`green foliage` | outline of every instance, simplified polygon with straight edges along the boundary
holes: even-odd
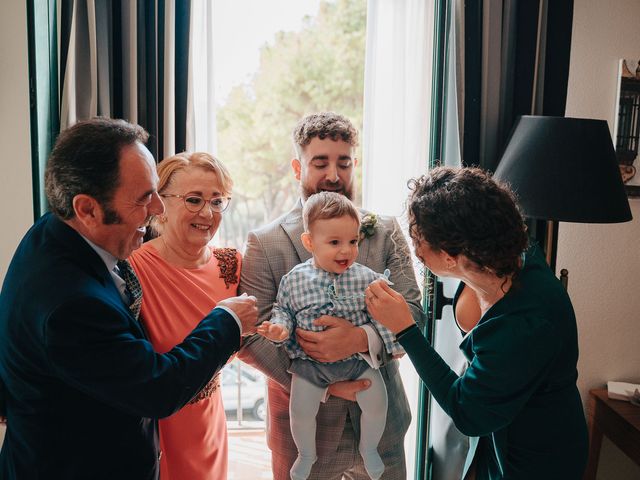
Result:
[[[278,32],[272,42],[261,47],[259,70],[248,84],[236,86],[217,114],[218,126],[219,156],[229,168],[235,182],[232,206],[221,227],[222,243],[239,246],[245,240],[247,231],[271,220],[290,208],[299,191],[289,164],[293,155],[291,132],[298,120],[306,114],[319,111],[336,111],[349,117],[360,131],[362,124],[366,6],[366,0],[337,0],[333,2],[322,1],[317,16],[306,18],[304,28],[298,32]]]

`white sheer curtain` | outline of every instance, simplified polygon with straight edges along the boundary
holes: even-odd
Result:
[[[406,184],[408,179],[425,172],[427,168],[431,87],[431,69],[433,54],[433,0],[370,0],[368,4],[365,70],[363,140],[363,206],[377,213],[400,216],[408,191]]]
[[[433,55],[433,0],[368,0],[363,124],[363,207],[376,213],[402,217],[408,192],[407,181],[425,172],[428,165],[432,59]],[[415,451],[418,385],[418,378],[407,357],[401,359],[401,373],[412,412],[412,423],[405,439],[405,446],[408,473],[412,477],[415,470]]]
[[[175,95],[174,95],[176,79],[175,76],[175,55],[176,51],[175,40],[175,18],[176,14],[175,7],[175,0],[166,0],[165,5],[164,32],[165,36],[164,49],[165,47],[164,76],[165,92],[169,94],[164,94],[164,109],[162,113],[164,124],[163,149],[165,158],[174,155],[176,152],[175,132],[176,120]]]
[[[214,2],[207,0],[192,0],[191,9],[191,24],[189,44],[189,63],[191,67],[188,74],[187,123],[186,145],[187,151],[203,151],[214,154],[217,150],[216,116],[214,90],[215,92],[213,50],[213,34],[214,30],[213,19]]]
[[[370,0],[368,9],[365,75],[364,127],[363,142],[363,206],[377,213],[402,216],[408,192],[407,180],[426,172],[428,168],[432,79],[434,2],[422,0]],[[469,440],[457,431],[448,416],[435,404],[432,408],[430,431],[430,444],[433,448],[433,480],[460,479]],[[449,165],[461,165],[456,70],[456,33],[461,33],[449,25],[449,62],[447,71],[443,163]],[[465,362],[457,347],[459,334],[453,321],[451,307],[446,307],[443,313],[443,320],[437,322],[435,347],[451,367],[459,373],[464,370]],[[405,440],[409,473],[414,471],[418,384],[418,378],[406,356],[401,363],[402,376],[412,409],[413,422]],[[452,297],[458,282],[443,278],[445,294]]]

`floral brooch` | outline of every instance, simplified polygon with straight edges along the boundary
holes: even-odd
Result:
[[[366,238],[370,238],[374,235],[376,226],[378,221],[377,215],[372,213],[368,213],[362,217],[359,233],[359,240],[360,242]]]

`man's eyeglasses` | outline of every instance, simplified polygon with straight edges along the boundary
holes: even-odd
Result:
[[[202,210],[207,202],[208,202],[212,211],[220,213],[224,211],[229,205],[231,198],[229,197],[215,196],[207,200],[198,195],[192,194],[187,195],[171,194],[160,194],[160,196],[164,198],[169,197],[174,197],[182,199],[187,210],[193,213],[197,213]]]

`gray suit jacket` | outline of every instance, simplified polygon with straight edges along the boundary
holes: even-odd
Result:
[[[244,257],[239,290],[257,297],[260,322],[269,320],[281,277],[296,265],[310,258],[299,237],[303,231],[302,218],[302,205],[299,200],[295,207],[286,214],[260,229],[249,233]],[[295,458],[297,450],[290,433],[288,405],[289,397],[290,375],[287,371],[290,361],[285,351],[259,335],[255,335],[246,340],[239,354],[240,358],[265,373],[269,378],[269,410],[268,443],[273,452]],[[390,269],[394,289],[401,293],[409,303],[415,320],[422,325],[424,316],[420,303],[421,295],[416,283],[410,254],[407,243],[395,219],[379,216],[374,235],[362,241],[357,261],[378,272]],[[384,366],[380,369],[386,384],[389,402],[386,428],[379,446],[379,452],[385,458],[384,452],[398,452],[393,461],[404,462],[403,442],[411,417],[409,408],[398,370],[398,363],[382,351]],[[317,418],[317,450],[319,458],[326,455],[334,456],[343,431],[348,411],[357,436],[359,436],[360,410],[357,403],[331,397],[321,406]]]

